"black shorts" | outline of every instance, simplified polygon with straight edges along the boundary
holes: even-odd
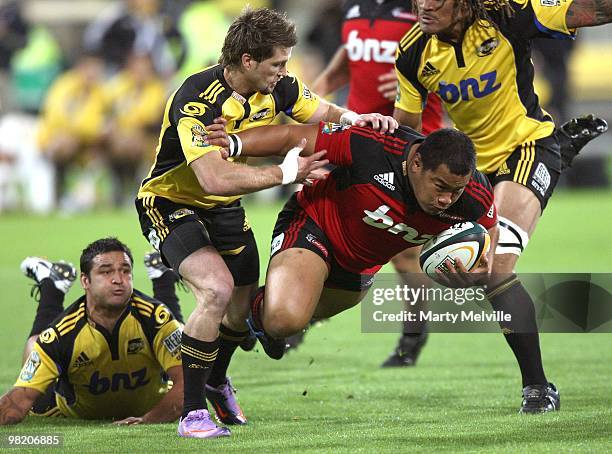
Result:
[[[486,174],[492,186],[504,181],[513,181],[530,189],[539,200],[542,210],[544,210],[551,196],[558,181],[561,171],[561,161],[559,143],[553,135],[545,138],[525,143],[516,148],[495,173]]]
[[[257,247],[252,230],[246,218],[244,210],[238,200],[226,206],[220,206],[209,209],[203,209],[192,206],[176,203],[161,197],[145,197],[135,201],[143,234],[154,248],[161,252],[161,256],[165,263],[177,272],[182,261],[194,252],[206,246],[212,246],[219,252],[232,275],[236,286],[250,285],[259,281],[259,261]]]
[[[290,248],[301,248],[309,250],[320,256],[328,266],[329,275],[324,284],[325,288],[338,289],[359,292],[369,289],[373,282],[374,275],[354,273],[342,268],[335,260],[331,244],[323,231],[297,202],[297,196],[294,194],[285,205],[279,215],[274,228],[271,249],[271,258],[280,252]]]

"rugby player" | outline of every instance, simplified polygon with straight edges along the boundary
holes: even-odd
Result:
[[[582,0],[555,2],[532,0],[415,0],[419,23],[402,38],[396,61],[399,89],[394,115],[400,123],[418,129],[421,123],[422,104],[428,92],[436,92],[442,100],[455,126],[473,140],[478,158],[478,169],[487,175],[493,187],[499,215],[500,237],[492,267],[493,276],[488,288],[488,297],[494,309],[513,314],[512,323],[502,323],[502,330],[519,364],[523,389],[522,413],[536,413],[559,410],[559,392],[548,380],[543,369],[533,301],[513,272],[518,259],[526,246],[553,191],[562,169],[570,163],[580,147],[561,149],[559,143],[568,141],[563,133],[556,133],[552,118],[540,107],[533,86],[533,68],[530,57],[530,40],[535,37],[574,38],[576,28],[607,23],[612,19],[611,1]],[[583,120],[586,132],[576,144],[581,145],[606,129],[605,123],[591,117]],[[527,332],[517,333],[515,324],[532,327]]]
[[[212,389],[227,388],[226,374],[233,352],[249,333],[245,323],[249,308],[249,301],[258,285],[259,261],[254,237],[240,202],[240,195],[282,184],[299,182],[307,178],[323,178],[311,172],[327,164],[321,152],[305,158],[289,152],[280,166],[250,167],[240,155],[240,142],[233,142],[232,158],[224,160],[219,147],[209,142],[225,123],[229,132],[241,131],[269,124],[282,112],[299,122],[333,121],[361,125],[371,124],[383,132],[394,129],[398,124],[392,118],[376,114],[359,115],[326,102],[313,93],[296,77],[287,73],[286,66],[297,40],[294,25],[282,14],[266,8],[255,10],[247,9],[232,23],[225,39],[219,64],[188,77],[167,102],[155,162],[140,188],[136,202],[143,234],[160,253],[166,264],[179,273],[196,298],[197,306],[185,325],[181,347],[184,377],[184,407],[177,431],[181,437],[211,438],[230,435],[229,429],[215,426],[208,411],[204,391],[206,385]],[[246,424],[247,420],[232,394],[222,407],[214,406],[218,417],[225,424]]]
[[[132,283],[132,256],[128,247],[115,238],[105,238],[93,242],[84,249],[80,259],[80,281],[85,294],[64,311],[63,299],[76,278],[76,271],[72,265],[62,262],[53,263],[37,257],[29,257],[22,262],[22,271],[36,282],[34,289],[39,289],[40,302],[24,354],[24,366],[13,388],[0,398],[0,425],[19,423],[29,413],[36,415],[73,417],[87,419],[113,419],[118,424],[160,423],[177,420],[182,409],[183,385],[180,355],[180,326],[165,305],[134,289]],[[174,276],[149,266],[147,272],[155,274],[154,286],[170,285],[174,298]],[[174,384],[168,391],[168,377]]]
[[[263,155],[279,149],[285,150],[302,137],[301,145],[308,154],[326,149],[328,160],[337,166],[326,179],[305,187],[288,201],[278,218],[274,231],[266,283],[253,299],[249,324],[259,338],[267,354],[274,359],[280,359],[284,352],[285,338],[304,328],[312,318],[330,317],[359,303],[372,283],[374,274],[397,253],[407,248],[418,246],[456,222],[479,221],[496,239],[497,219],[491,186],[486,178],[475,170],[475,154],[473,144],[466,135],[454,129],[440,129],[426,137],[408,128],[401,127],[393,134],[380,134],[368,128],[322,123],[318,126],[293,125],[265,127],[240,133],[244,154]],[[485,260],[470,274],[460,265],[453,269],[449,284],[473,285],[486,276],[489,263]]]
[[[330,63],[312,85],[313,90],[322,97],[348,84],[348,91],[347,107],[356,112],[377,112],[392,115],[397,91],[397,78],[394,66],[398,42],[416,22],[416,15],[412,13],[409,2],[405,0],[351,0],[344,3],[343,9],[344,17],[342,24],[342,43]],[[425,322],[404,322],[403,332],[395,349],[382,365],[384,367],[414,366],[427,337]],[[442,127],[442,111],[440,99],[433,93],[427,96],[423,114],[423,122],[422,133],[427,134]],[[417,287],[419,282],[414,282],[421,270],[417,262],[391,259],[403,282]],[[423,302],[419,300],[418,307],[413,306],[409,309],[414,311],[424,309]],[[412,254],[418,255],[418,248],[411,248]],[[292,336],[290,345],[296,342]]]

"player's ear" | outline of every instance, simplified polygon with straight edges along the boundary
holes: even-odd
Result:
[[[253,65],[255,61],[251,55],[247,53],[243,53],[241,59],[242,65],[245,69],[249,70],[252,69]]]
[[[89,286],[90,282],[88,277],[85,273],[81,273],[80,277],[80,281],[82,288],[86,290]]]
[[[410,169],[416,172],[420,172],[421,171],[423,166],[422,159],[420,153],[416,151],[410,163]]]

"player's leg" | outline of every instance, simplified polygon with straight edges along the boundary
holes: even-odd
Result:
[[[201,219],[193,207],[183,207],[160,197],[146,197],[136,201],[143,233],[155,248],[159,250],[165,263],[178,272],[196,299],[196,307],[188,319],[184,327],[181,349],[184,381],[184,402],[183,415],[179,421],[178,434],[185,437],[210,438],[230,435],[228,428],[216,427],[208,412],[205,395],[205,386],[215,361],[219,347],[219,326],[227,308],[233,288],[233,279],[222,258],[213,246],[204,224],[205,219]]]
[[[184,319],[182,314],[178,297],[176,293],[176,284],[179,280],[179,276],[170,268],[164,264],[158,251],[151,251],[146,253],[143,260],[147,274],[152,283],[153,291],[153,297],[165,304],[172,313],[175,319],[184,326]]]
[[[51,262],[45,259],[37,257],[28,257],[21,262],[21,269],[24,274],[35,281],[31,294],[38,302],[38,306],[31,330],[25,346],[22,361],[26,361],[39,334],[46,329],[57,316],[62,312],[65,295],[70,289],[76,278],[76,270],[72,264],[64,262]]]
[[[209,217],[210,224],[208,230],[215,247],[221,255],[234,280],[234,288],[229,306],[220,326],[219,345],[219,352],[206,386],[206,396],[216,411],[217,419],[226,424],[246,424],[247,420],[235,397],[235,392],[227,372],[233,355],[238,347],[250,333],[245,321],[248,316],[251,298],[257,290],[259,278],[259,258],[255,238],[239,201],[229,206],[216,208],[213,215]]]
[[[332,254],[331,245],[324,233],[319,227],[306,213],[297,202],[295,195],[287,203],[279,215],[274,230],[271,251],[271,258],[266,277],[266,286],[258,291],[251,304],[250,327],[257,336],[267,355],[274,359],[279,359],[283,356],[286,346],[285,337],[299,332],[308,325],[316,308],[324,283],[328,276]]]
[[[399,367],[414,366],[416,362],[421,350],[425,344],[428,336],[427,331],[427,325],[425,321],[416,320],[418,321],[405,321],[403,324],[403,330],[395,349],[387,359],[383,362],[382,367]],[[402,285],[415,288],[427,283],[427,280],[423,274],[419,262],[420,247],[406,249],[392,259],[392,263],[400,278]],[[426,303],[422,299],[418,299],[412,304],[406,306],[406,310],[413,312],[422,311],[426,309]]]
[[[298,248],[292,248],[281,252],[273,257],[268,268],[263,303],[259,315],[264,331],[274,338],[284,338],[294,334],[305,328],[313,317],[319,301],[328,272],[327,264],[319,255],[309,250]]]
[[[502,311],[511,315],[511,321],[500,323],[505,337],[519,364],[522,377],[524,399],[521,412],[541,412],[559,409],[559,397],[554,385],[549,384],[543,368],[533,301],[514,273],[514,269],[519,257],[534,231],[538,221],[559,177],[560,169],[560,160],[557,146],[549,137],[536,142],[530,142],[520,147],[507,161],[507,168],[511,170],[499,181],[494,181],[494,193],[498,211],[500,234],[492,269],[492,279],[488,286],[487,295],[494,309]]]

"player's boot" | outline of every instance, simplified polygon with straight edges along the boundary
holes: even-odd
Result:
[[[523,390],[523,400],[519,413],[526,414],[531,414],[542,413],[560,410],[560,394],[553,382],[546,385],[532,385],[526,386]]]
[[[243,425],[247,424],[247,420],[241,408],[237,402],[235,395],[235,388],[233,388],[230,378],[226,377],[226,382],[216,388],[207,384],[205,387],[206,392],[206,396],[212,405],[215,411],[217,419],[222,423],[228,425]]]
[[[589,114],[584,116],[571,119],[556,129],[556,135],[560,143],[561,155],[561,169],[562,171],[571,166],[574,159],[585,145],[608,130],[607,121],[592,114]]]
[[[251,315],[248,316],[250,317],[246,320],[250,333],[258,339],[267,355],[271,358],[279,361],[283,356],[286,350],[286,338],[276,339],[268,335],[262,330],[257,329]]]
[[[415,365],[421,350],[425,344],[428,336],[427,332],[423,332],[416,336],[410,336],[403,334],[402,335],[399,340],[398,345],[392,353],[383,363],[380,367],[406,367]]]
[[[239,345],[242,350],[247,352],[253,350],[257,342],[257,337],[250,332],[249,333],[244,339],[243,339]]]
[[[144,263],[149,279],[153,280],[158,278],[168,271],[172,270],[164,264],[158,251],[152,251],[145,254],[144,259]]]
[[[219,437],[230,436],[231,432],[228,428],[217,426],[212,420],[208,411],[204,409],[200,409],[189,412],[186,417],[179,418],[178,433],[181,437],[196,438],[215,438]]]
[[[76,269],[72,264],[63,261],[55,262],[51,262],[45,259],[38,257],[27,257],[22,262],[20,266],[23,273],[28,277],[36,281],[37,286],[45,279],[49,278],[58,290],[65,294],[69,291],[76,278]]]

